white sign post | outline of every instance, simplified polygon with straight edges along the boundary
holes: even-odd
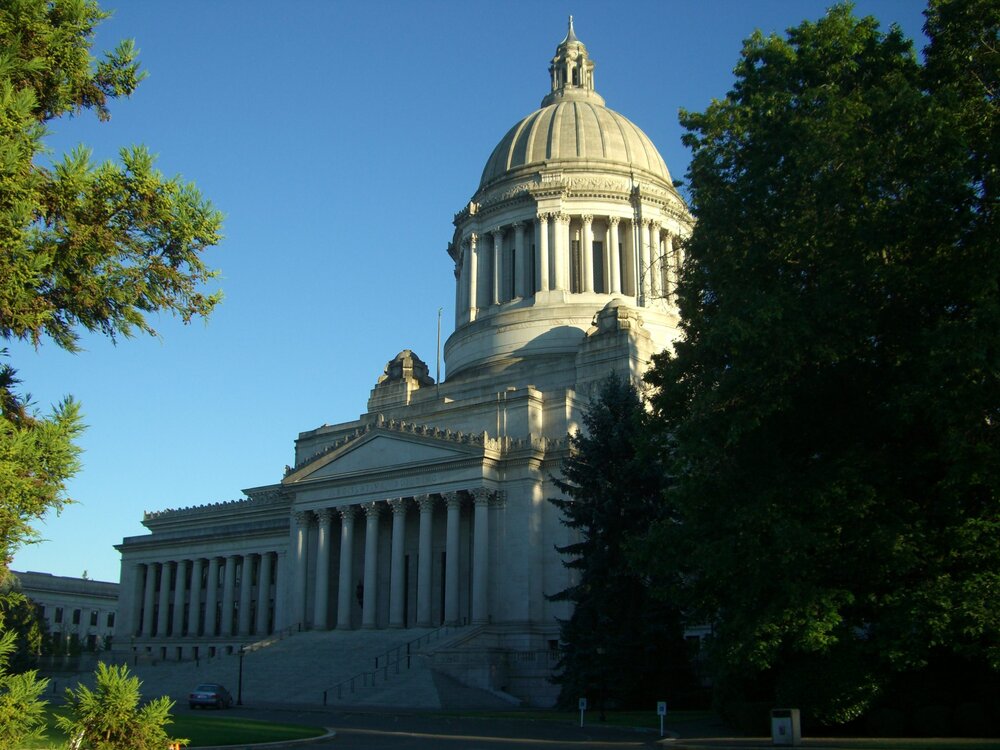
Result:
[[[584,713],[587,708],[587,699],[584,697],[579,698],[580,724],[581,729],[584,725]]]
[[[659,717],[660,725],[660,736],[663,737],[664,735],[664,719],[667,713],[667,704],[664,700],[657,703],[657,713]]]

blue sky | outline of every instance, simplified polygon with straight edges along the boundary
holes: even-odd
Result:
[[[588,0],[537,2],[300,2],[123,0],[103,3],[116,14],[100,27],[95,47],[106,50],[123,38],[135,38],[149,76],[132,98],[113,104],[111,122],[102,124],[89,114],[52,123],[49,143],[56,155],[84,142],[99,160],[115,158],[120,147],[142,142],[159,155],[159,170],[193,181],[225,215],[225,241],[207,253],[208,264],[220,269],[225,301],[209,321],[184,326],[167,315],[156,323],[161,337],[122,341],[116,346],[98,336],[83,336],[84,351],[71,356],[47,342],[38,349],[11,344],[11,361],[42,412],[69,393],[81,401],[88,429],[82,440],[84,469],[69,485],[75,503],[40,526],[45,541],[18,552],[13,568],[118,581],[119,557],[113,546],[127,536],[143,534],[142,512],[239,499],[242,489],[279,481],[298,432],[358,417],[387,360],[410,347],[434,369],[437,310],[443,308],[443,338],[453,330],[454,280],[445,248],[452,235],[452,217],[473,195],[488,155],[509,127],[536,108],[548,89],[547,67],[572,12],[576,31],[596,62],[596,87],[610,106],[640,126],[659,148],[674,178],[683,178],[689,157],[680,140],[677,109],[699,110],[728,91],[742,40],[756,28],[775,33],[824,13],[826,0],[599,2]],[[859,0],[855,12],[899,25],[921,45],[922,3],[917,0]]]

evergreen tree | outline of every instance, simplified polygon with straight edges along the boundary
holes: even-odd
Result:
[[[897,27],[883,32],[873,18],[856,19],[847,5],[835,6],[817,23],[804,23],[782,37],[757,34],[746,40],[732,91],[702,113],[682,113],[693,157],[688,175],[696,223],[679,291],[684,335],[673,355],[660,356],[650,376],[660,434],[671,436],[669,463],[677,478],[666,495],[679,516],[655,524],[644,551],[650,567],[681,569],[693,615],[714,624],[713,660],[719,690],[801,706],[823,721],[839,723],[860,715],[899,676],[951,658],[1000,668],[1000,612],[994,604],[1000,581],[1000,245],[995,218],[999,7],[995,0],[934,0],[928,12],[926,66]]]
[[[641,397],[631,382],[614,375],[605,380],[582,418],[585,430],[571,436],[571,454],[563,464],[563,478],[554,481],[567,498],[549,499],[562,513],[562,523],[576,533],[577,540],[556,550],[568,558],[563,564],[575,573],[575,584],[549,598],[574,603],[571,618],[561,622],[561,655],[556,680],[561,686],[560,704],[575,707],[578,697],[588,697],[592,706],[648,706],[660,699],[677,697],[690,687],[690,673],[678,614],[672,606],[650,596],[648,577],[630,566],[625,548],[630,536],[639,535],[662,510],[660,499],[664,479],[661,466],[645,448],[646,415]]]
[[[160,175],[147,148],[123,148],[119,163],[92,164],[89,150],[80,146],[50,167],[44,162],[46,125],[56,118],[90,112],[107,121],[113,99],[130,96],[143,77],[134,44],[127,40],[99,60],[91,54],[95,28],[108,15],[92,0],[0,0],[0,339],[29,341],[38,346],[46,339],[67,350],[76,351],[79,329],[100,332],[114,339],[141,333],[155,334],[147,314],[168,310],[185,320],[209,314],[221,297],[218,292],[205,294],[199,288],[216,274],[205,266],[201,252],[219,241],[221,216],[192,184]],[[31,525],[66,502],[65,484],[79,468],[76,440],[82,428],[78,405],[69,398],[42,417],[19,391],[14,369],[4,362],[0,367],[0,584],[15,548],[37,537]]]
[[[186,744],[187,740],[171,739],[164,728],[172,722],[170,710],[174,704],[169,698],[163,697],[141,704],[140,682],[137,677],[130,676],[127,666],[109,666],[100,662],[95,674],[96,682],[93,691],[82,685],[66,691],[67,716],[57,716],[57,723],[70,739],[70,750],[162,750],[174,744]]]

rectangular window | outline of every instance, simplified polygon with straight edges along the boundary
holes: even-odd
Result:
[[[90,626],[97,627],[99,614],[97,610],[92,610],[90,618]]]
[[[74,609],[72,619],[72,625],[79,625],[81,621],[81,609]]]
[[[115,624],[115,612],[110,612],[107,616],[107,628],[113,628]]]
[[[53,620],[57,624],[61,624],[63,621],[63,607],[56,607]]]

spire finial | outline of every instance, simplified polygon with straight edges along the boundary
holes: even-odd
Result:
[[[563,41],[567,42],[578,41],[577,36],[576,38],[574,29],[573,20],[573,16],[569,14],[568,25],[568,31],[566,39]]]

